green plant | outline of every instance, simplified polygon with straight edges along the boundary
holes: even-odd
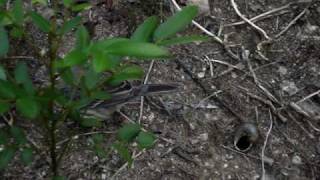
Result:
[[[102,90],[107,86],[115,86],[126,80],[141,79],[143,75],[143,69],[124,60],[127,57],[144,60],[166,58],[171,56],[168,50],[163,46],[207,40],[202,36],[175,37],[176,33],[184,29],[197,14],[197,8],[193,6],[188,6],[162,23],[154,16],[148,18],[137,29],[130,38],[108,38],[97,41],[92,40],[80,17],[69,17],[68,15],[91,7],[89,3],[75,4],[72,0],[52,1],[53,16],[48,20],[39,13],[33,10],[25,8],[22,0],[15,0],[8,10],[6,6],[7,0],[0,0],[0,115],[4,116],[11,111],[17,109],[17,119],[26,119],[43,130],[47,149],[38,149],[28,142],[25,130],[14,123],[0,129],[0,169],[5,168],[18,151],[21,155],[21,160],[27,165],[31,163],[34,151],[46,151],[50,154],[52,177],[59,178],[59,166],[63,157],[69,146],[69,140],[59,151],[57,147],[58,137],[62,137],[60,130],[66,121],[74,121],[85,127],[100,127],[101,121],[96,117],[85,117],[82,112],[94,101],[108,99],[111,95]],[[49,72],[49,86],[34,84],[28,72],[28,65],[24,62],[19,62],[13,72],[5,67],[6,57],[10,51],[10,42],[16,39],[23,40],[30,44],[35,57],[46,66]],[[125,124],[118,132],[118,139],[112,147],[130,164],[132,159],[128,145],[135,141],[140,149],[152,148],[156,137],[151,133],[143,131],[139,124]],[[30,33],[25,26],[31,22],[41,31],[47,35],[48,51],[39,53],[40,48],[33,43]],[[75,30],[76,42],[72,50],[63,57],[58,57],[58,49],[63,46],[62,37]],[[92,137],[93,141],[92,148],[99,156],[106,157],[108,152],[102,143],[104,138],[102,134],[97,134]],[[38,6],[48,6],[44,0],[33,0],[32,2]],[[71,93],[64,93],[61,89],[61,82],[57,79],[62,79],[64,88],[69,89]],[[74,73],[73,68],[80,68],[84,71],[80,74]],[[63,17],[58,16],[60,10],[65,13]],[[70,133],[70,138],[74,135]]]

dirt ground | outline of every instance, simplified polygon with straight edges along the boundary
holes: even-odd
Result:
[[[253,22],[275,40],[262,44],[259,52],[257,47],[262,42],[266,42],[266,38],[248,23],[232,24],[242,21],[235,11],[230,1],[210,0],[211,17],[200,17],[196,20],[224,40],[225,47],[213,40],[209,42],[177,46],[170,49],[175,56],[172,60],[155,61],[149,75],[149,83],[177,83],[181,88],[175,93],[145,98],[142,120],[143,127],[157,133],[158,139],[154,148],[140,153],[134,151],[135,160],[132,167],[128,168],[115,152],[105,159],[99,158],[83,146],[90,143],[89,136],[80,136],[73,144],[74,150],[70,151],[64,161],[61,172],[70,179],[142,179],[169,180],[187,179],[198,180],[232,179],[250,180],[261,179],[264,173],[266,180],[320,180],[320,26],[320,1],[302,0],[252,0],[236,1],[240,12],[249,19],[269,11],[285,6],[282,10],[276,11]],[[171,13],[165,8],[161,13],[158,3],[146,6],[124,3],[110,10],[103,6],[93,7],[93,17],[98,23],[94,30],[96,39],[111,36],[128,36],[132,30],[131,26],[142,21],[146,16],[155,13],[164,16]],[[14,162],[9,170],[3,172],[3,179],[47,179],[49,156],[37,155],[33,164],[26,168]],[[244,123],[253,125],[248,131],[259,134],[248,151],[242,152],[237,150],[234,145],[234,141]],[[140,101],[136,100],[120,111],[133,120],[139,119]],[[114,120],[109,120],[101,131],[115,131],[126,119],[119,114]],[[200,30],[190,25],[186,34],[204,34]],[[113,133],[109,133],[105,141],[106,146],[110,145],[115,138]],[[151,62],[142,63],[147,73]],[[228,51],[232,51],[238,58],[232,57]],[[86,129],[79,129],[84,133],[91,132]],[[42,137],[31,137],[36,141]]]

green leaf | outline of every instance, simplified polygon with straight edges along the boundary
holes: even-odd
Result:
[[[11,13],[8,11],[0,11],[0,26],[5,26],[3,27],[10,25],[14,24],[13,23],[13,21]]]
[[[88,89],[90,90],[94,88],[96,86],[100,79],[101,74],[99,74],[93,71],[91,67],[86,73],[84,77],[85,84]]]
[[[2,65],[0,65],[0,80],[7,80],[6,74],[6,70],[4,69]]]
[[[126,80],[134,80],[141,79],[143,77],[144,73],[143,69],[141,67],[137,66],[128,66],[130,67],[126,67],[112,75],[110,79],[108,80],[108,84],[113,85],[117,85]]]
[[[176,37],[171,39],[160,41],[160,42],[156,44],[162,46],[169,46],[179,44],[185,44],[193,42],[197,42],[208,41],[209,39],[210,38],[206,36],[192,35],[193,36],[188,36]]]
[[[138,136],[137,139],[138,144],[141,149],[145,148],[149,149],[149,148],[153,147],[154,143],[156,138],[155,138],[154,134],[153,134],[149,132],[147,132],[141,131]]]
[[[21,159],[24,164],[29,165],[32,163],[33,159],[33,149],[31,148],[24,148],[21,153]]]
[[[31,17],[33,21],[38,28],[44,32],[49,33],[51,29],[51,26],[49,21],[36,12],[32,11],[30,14]]]
[[[0,115],[1,115],[9,110],[11,105],[9,104],[11,103],[4,102],[0,102]]]
[[[198,10],[197,6],[188,6],[186,7],[185,7],[179,12],[170,17],[156,29],[154,34],[154,38],[156,41],[160,41],[168,38],[173,36],[174,35],[178,32],[186,28],[188,24],[189,24],[193,21],[191,20],[196,17]]]
[[[8,143],[8,138],[9,140],[8,134],[3,130],[5,129],[0,129],[0,145],[3,145]]]
[[[141,130],[141,129],[140,125],[131,123],[124,125],[123,127],[119,129],[117,136],[119,140],[126,142],[130,142],[138,135]]]
[[[10,132],[12,136],[13,137],[14,137],[16,141],[19,145],[23,145],[27,143],[27,140],[25,135],[22,129],[15,126],[13,126],[10,128]]]
[[[16,96],[14,92],[15,92],[15,88],[16,88],[11,82],[7,82],[7,81],[0,80],[0,97],[8,99],[14,99]]]
[[[64,60],[59,61],[54,65],[59,68],[60,67],[70,67],[76,65],[82,64],[86,62],[87,58],[87,56],[83,51],[76,49],[68,53],[63,59]]]
[[[82,118],[80,122],[81,126],[86,127],[101,127],[102,125],[102,124],[101,120],[94,118]]]
[[[63,2],[64,6],[68,8],[73,4],[73,0],[63,0]]]
[[[6,102],[0,102],[0,115],[1,115],[6,112],[10,109],[11,104]]]
[[[75,83],[74,80],[74,76],[72,70],[69,68],[65,68],[67,69],[63,69],[61,73],[61,77],[66,84],[71,85]]]
[[[15,38],[21,38],[23,35],[23,31],[22,27],[18,26],[20,27],[12,27],[12,28],[10,32],[10,36],[14,37]]]
[[[89,98],[85,97],[82,98],[74,103],[74,104],[73,108],[78,109],[80,109],[87,106],[91,103],[92,103],[93,100]]]
[[[77,12],[90,9],[91,7],[90,3],[80,3],[82,4],[77,4],[72,6],[71,9],[72,11]]]
[[[79,16],[76,17],[66,22],[62,25],[61,29],[58,30],[58,34],[62,34],[61,35],[65,34],[69,32],[73,29],[77,27],[81,22],[81,17]]]
[[[37,4],[38,3],[42,5],[47,5],[48,1],[46,0],[32,0],[32,4]]]
[[[22,84],[26,91],[30,94],[34,94],[35,92],[32,82],[32,81],[28,73],[28,69],[27,65],[23,62],[20,62],[15,69],[14,75],[15,73],[15,79],[17,83]]]
[[[91,97],[98,100],[107,100],[111,98],[111,95],[108,93],[104,91],[94,91],[96,92],[92,92]]]
[[[108,53],[116,55],[133,57],[142,58],[160,58],[169,57],[170,55],[169,51],[164,48],[158,46],[150,43],[139,42],[129,41],[122,41],[120,42],[116,42],[110,45],[106,50]]]
[[[139,26],[135,31],[131,37],[131,40],[138,42],[150,42],[151,39],[152,41],[152,36],[159,23],[159,21],[158,17],[154,16],[152,16],[148,18],[144,21],[144,23]]]
[[[106,158],[107,157],[107,153],[102,145],[98,144],[95,144],[93,147],[94,152],[98,155],[96,156],[98,156],[102,158]]]
[[[79,26],[76,32],[76,46],[75,44],[76,49],[82,49],[82,50],[88,47],[90,42],[89,35],[89,34],[87,30],[84,26],[80,26],[80,28]]]
[[[7,0],[0,0],[0,8],[1,6],[6,4]]]
[[[2,57],[6,55],[8,53],[9,49],[9,41],[7,32],[0,24],[0,57]]]
[[[131,167],[133,160],[133,159],[129,151],[128,147],[125,146],[121,143],[114,143],[112,147],[118,152],[121,157],[121,158],[125,159],[128,163],[129,167]]]
[[[19,25],[22,25],[24,19],[24,15],[23,4],[22,0],[15,0],[14,3],[12,11],[12,15],[15,23]]]
[[[1,115],[6,112],[10,109],[11,104],[7,102],[0,102],[0,115]]]
[[[51,179],[54,180],[66,180],[68,179],[64,176],[55,176]]]
[[[35,118],[38,116],[40,109],[39,105],[38,104],[33,98],[29,97],[22,97],[16,101],[17,110],[24,116],[28,118],[34,119]]]
[[[103,134],[94,134],[93,136],[92,134],[92,139],[95,144],[101,144],[103,142],[104,138],[105,138]]]
[[[129,39],[125,38],[109,38],[111,39],[106,39],[98,41],[99,42],[92,43],[89,49],[90,53],[94,53],[93,54],[99,51],[106,51],[107,48],[116,43],[123,42],[131,41]]]
[[[92,64],[95,71],[96,72],[103,72],[107,70],[111,70],[115,68],[120,63],[120,59],[117,57],[110,55],[107,53],[103,51],[98,51],[93,53],[93,59]]]
[[[3,169],[7,167],[7,166],[13,158],[15,154],[16,150],[14,147],[5,147],[5,149],[0,152],[0,169]]]

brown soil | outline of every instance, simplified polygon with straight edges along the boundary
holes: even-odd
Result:
[[[298,101],[320,89],[320,1],[304,1],[278,0],[236,1],[241,12],[247,17],[251,18],[270,10],[292,3],[289,7],[255,23],[272,38],[286,28],[291,21],[306,9],[304,14],[283,34],[270,44],[264,45],[261,52],[267,59],[262,58],[257,52],[257,45],[266,39],[246,23],[239,25],[227,26],[222,29],[220,37],[228,37],[225,43],[240,59],[231,58],[222,46],[214,41],[198,44],[182,45],[170,49],[176,56],[172,60],[156,61],[150,75],[149,83],[177,83],[181,85],[179,91],[175,93],[146,98],[141,124],[147,129],[158,133],[159,139],[153,149],[143,152],[136,157],[131,168],[123,167],[124,163],[115,152],[106,159],[99,158],[84,146],[90,143],[89,136],[82,136],[73,143],[74,150],[69,152],[62,165],[61,172],[70,179],[109,179],[116,173],[115,179],[169,179],[261,179],[262,173],[261,154],[271,122],[273,126],[267,140],[263,157],[268,159],[264,166],[266,179],[286,179],[291,180],[320,179],[320,94],[297,103]],[[99,23],[95,28],[95,38],[113,36],[126,36],[131,32],[133,19],[138,23],[144,19],[145,7],[123,4],[111,10],[102,6],[93,8],[94,19]],[[220,27],[235,22],[241,21],[228,1],[211,0],[210,5],[213,18],[203,17],[198,20],[216,35]],[[25,168],[14,162],[9,169],[3,173],[3,179],[48,179],[48,157],[43,154],[37,156],[35,162],[29,167]],[[259,132],[259,138],[247,152],[237,152],[234,146],[234,138],[238,129],[245,121],[255,125]],[[139,118],[139,100],[122,109],[133,121]],[[124,120],[123,116],[107,123],[101,130],[108,131],[116,130]],[[192,25],[186,34],[203,33]],[[105,142],[107,147],[114,139],[114,134],[109,134]],[[127,18],[129,11],[135,12],[136,17]],[[243,58],[242,53],[250,51],[249,58]],[[34,132],[30,138],[39,139],[38,133]],[[147,72],[150,62],[142,63]],[[295,102],[303,113],[292,107]],[[90,131],[81,129],[85,133]],[[207,59],[214,60],[210,63]]]

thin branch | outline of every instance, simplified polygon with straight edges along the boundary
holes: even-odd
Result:
[[[309,6],[307,7],[298,15],[285,27],[282,31],[275,36],[275,38],[278,38],[282,35],[287,31],[288,31],[289,28],[296,23],[296,21],[302,17],[306,12],[309,7]]]
[[[214,40],[220,44],[224,45],[223,42],[223,40],[222,40],[217,36],[212,33],[208,30],[195,21],[193,19],[192,23],[202,31],[208,35],[212,37],[213,37]],[[175,7],[176,9],[180,11],[181,9],[177,2],[175,1],[177,0],[171,0],[171,1]]]
[[[77,139],[82,136],[86,136],[98,134],[112,134],[117,132],[114,131],[93,131],[95,132],[91,132],[79,134],[73,136],[69,138],[67,138],[63,140],[58,142],[57,145],[58,146],[59,146],[71,140],[73,140]]]
[[[262,150],[261,154],[262,164],[262,180],[265,180],[265,171],[264,162],[263,158],[264,160],[264,155],[268,139],[270,134],[272,130],[273,124],[273,120],[270,108],[269,110],[270,124],[269,129],[266,136]]]
[[[237,5],[234,0],[231,0],[231,2],[232,6],[240,18],[247,22],[250,25],[255,29],[261,33],[267,40],[271,40],[271,39],[264,30],[255,24],[243,15],[239,10]]]
[[[147,84],[147,83],[149,79],[150,74],[151,74],[152,69],[154,65],[154,62],[156,61],[152,60],[150,64],[149,68],[144,80],[143,84]],[[140,124],[143,114],[144,102],[144,96],[141,96],[140,105],[140,110],[138,122]]]
[[[113,180],[115,179],[117,175],[123,171],[128,165],[128,162],[127,162],[121,166],[113,175],[110,179]],[[142,151],[135,155],[133,155],[132,159],[134,160],[135,159],[141,155],[145,152],[145,151],[146,150]]]
[[[248,20],[252,22],[254,22],[268,17],[272,17],[270,16],[268,16],[272,14],[283,10],[289,8],[292,3],[289,3],[285,5],[271,10],[263,13],[254,17]],[[225,27],[234,26],[241,25],[246,23],[247,22],[243,20],[243,21],[236,22],[234,23],[226,24]]]
[[[320,88],[319,90],[315,92],[308,95],[300,100],[295,103],[298,104],[309,99],[318,94],[320,94]]]

